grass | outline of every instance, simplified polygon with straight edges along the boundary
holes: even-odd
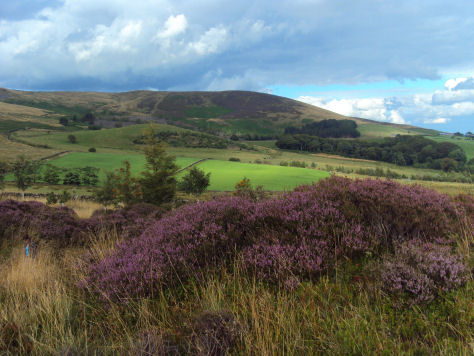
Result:
[[[420,133],[415,130],[407,128],[394,126],[390,125],[376,124],[363,124],[358,126],[357,128],[361,135],[362,138],[377,138],[395,136],[398,134],[403,135],[419,135]]]
[[[453,137],[441,136],[429,136],[428,138],[437,142],[448,142],[453,143],[461,147],[466,155],[468,160],[472,158],[474,158],[474,139],[452,136]]]
[[[99,178],[101,179],[105,178],[105,172],[113,170],[122,167],[123,161],[128,160],[131,165],[131,170],[133,174],[139,174],[144,168],[146,162],[143,154],[121,154],[123,155],[106,153],[73,152],[52,160],[48,162],[59,167],[69,169],[78,168],[88,166],[92,166],[100,169]],[[177,157],[176,160],[177,165],[182,168],[198,160],[199,159],[194,158]]]
[[[218,117],[222,115],[228,114],[232,112],[232,110],[224,107],[218,106],[194,106],[192,107],[188,107],[185,111],[185,113],[187,117],[198,118],[214,118]]]
[[[328,172],[301,168],[275,166],[260,164],[254,164],[214,160],[208,160],[199,164],[198,168],[211,173],[211,177],[209,190],[226,191],[234,190],[235,184],[244,177],[248,177],[253,185],[261,185],[267,190],[276,191],[289,190],[298,185],[312,183],[329,176]]]

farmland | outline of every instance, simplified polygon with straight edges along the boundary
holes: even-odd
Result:
[[[260,164],[254,164],[213,160],[208,160],[199,164],[198,168],[211,173],[211,179],[209,189],[219,191],[233,191],[235,183],[244,177],[250,179],[251,183],[255,185],[262,185],[266,190],[275,191],[289,190],[298,185],[305,184],[310,184],[328,176],[329,178],[329,173],[322,171],[300,168],[275,166]]]
[[[249,178],[254,185],[261,185],[268,190],[286,190],[291,189],[297,185],[315,182],[322,178],[330,176],[325,172],[314,170],[291,167],[285,167],[224,161],[214,160],[209,160],[198,164],[198,167],[206,172],[211,172],[211,181],[210,190],[223,191],[233,191],[235,183],[244,177]],[[133,154],[127,154],[121,155],[106,153],[102,154],[98,153],[71,153],[50,161],[50,163],[62,168],[70,169],[83,167],[90,165],[100,169],[100,178],[104,179],[106,171],[111,171],[116,168],[120,167],[123,161],[128,160],[131,164],[131,170],[133,174],[137,174],[144,169],[145,159],[143,155]],[[176,162],[179,167],[184,167],[198,160],[198,158],[177,157]],[[277,181],[274,177],[278,177]]]

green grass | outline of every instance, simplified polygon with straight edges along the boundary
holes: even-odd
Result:
[[[105,178],[105,172],[114,170],[123,166],[122,163],[126,160],[130,162],[131,166],[131,170],[133,174],[138,174],[144,169],[145,161],[144,155],[136,154],[122,154],[96,153],[74,152],[50,161],[49,163],[62,168],[70,169],[88,166],[92,166],[100,169],[100,179]],[[176,161],[177,165],[182,168],[198,160],[199,159],[194,158],[177,157]]]
[[[139,146],[133,144],[132,139],[142,136],[143,132],[148,126],[146,123],[139,125],[135,125],[119,128],[96,130],[83,130],[72,132],[68,132],[48,133],[44,131],[35,131],[17,133],[16,137],[35,144],[45,144],[51,147],[55,147],[70,150],[86,150],[91,147],[100,148],[131,150],[138,150]],[[194,132],[189,130],[183,129],[175,126],[156,124],[153,126],[156,131],[189,132]],[[71,134],[76,137],[78,143],[71,144],[67,138]]]
[[[397,134],[404,135],[420,135],[420,130],[416,128],[410,128],[396,127],[391,125],[373,124],[364,124],[362,125],[358,125],[357,129],[358,129],[361,134],[361,138],[376,138],[396,136]],[[423,134],[428,134],[427,132],[423,132]]]
[[[85,114],[90,111],[90,109],[80,106],[75,105],[71,106],[62,105],[58,103],[42,101],[36,101],[17,99],[8,99],[3,101],[12,104],[25,106],[32,107],[54,112],[60,114],[68,115],[72,115],[77,114],[75,115],[81,116]]]
[[[202,118],[215,118],[232,112],[232,110],[224,107],[218,106],[194,106],[186,109],[185,113],[187,117]]]
[[[6,132],[10,130],[22,129],[27,128],[32,128],[52,130],[59,130],[64,129],[61,127],[48,125],[43,123],[31,121],[26,121],[4,120],[0,120],[0,132]]]
[[[322,171],[302,168],[274,166],[261,164],[254,164],[214,160],[208,160],[199,164],[198,167],[206,172],[211,172],[211,177],[209,190],[224,191],[229,191],[233,190],[236,183],[244,177],[249,178],[253,186],[261,185],[267,190],[275,191],[288,190],[302,184],[309,184],[329,176],[329,173]]]
[[[465,153],[467,157],[468,160],[472,158],[474,158],[474,139],[472,139],[461,137],[451,136],[453,137],[445,136],[430,136],[426,138],[428,138],[437,142],[448,142],[453,143],[461,147]]]

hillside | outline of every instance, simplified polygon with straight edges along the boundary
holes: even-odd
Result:
[[[31,92],[0,89],[0,120],[10,123],[4,127],[18,128],[18,124],[13,126],[12,121],[22,121],[21,125],[26,125],[25,120],[34,121],[51,129],[57,124],[59,117],[83,116],[86,112],[92,112],[97,118],[97,123],[105,127],[114,127],[117,122],[126,125],[150,121],[175,125],[214,133],[267,136],[273,136],[281,134],[286,126],[327,119],[347,119],[348,117],[317,107],[294,100],[274,95],[247,91],[195,92],[176,92],[136,91],[120,93],[85,92]],[[432,134],[432,130],[426,130],[404,125],[389,124],[358,118],[351,118],[361,126],[368,125],[367,129],[362,129],[363,135],[380,137],[398,134]]]

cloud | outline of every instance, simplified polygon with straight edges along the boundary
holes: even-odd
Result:
[[[448,69],[471,68],[474,48],[466,45],[474,35],[474,28],[466,10],[468,2],[453,0],[447,8],[442,0],[398,1],[396,7],[385,1],[345,2],[330,0],[283,2],[249,1],[182,0],[178,2],[169,0],[61,0],[17,0],[14,5],[0,4],[0,85],[28,89],[63,89],[79,82],[91,91],[97,84],[109,82],[110,88],[137,89],[150,86],[165,89],[182,87],[200,89],[227,78],[229,85],[249,85],[245,89],[255,89],[280,84],[294,85],[343,83],[348,84],[396,79],[435,78]],[[447,83],[446,90],[474,90],[474,82],[468,80]],[[259,79],[231,80],[245,77],[250,71]],[[347,108],[353,104],[341,103],[333,103]]]
[[[219,27],[214,27],[205,32],[196,42],[189,43],[189,48],[195,51],[199,55],[203,55],[212,54],[218,52],[223,46],[226,42],[227,34],[227,30],[222,26],[217,26]]]
[[[436,118],[434,119],[426,119],[425,118],[424,123],[429,124],[445,124],[451,120],[448,118]]]
[[[326,99],[308,96],[301,96],[295,100],[298,100],[313,105],[347,116],[364,118],[379,121],[386,121],[401,124],[405,123],[405,120],[400,113],[394,109],[393,101],[389,99],[381,98],[344,99]]]
[[[164,29],[157,33],[156,37],[161,39],[173,37],[185,32],[188,24],[186,18],[184,14],[180,14],[176,16],[171,15],[166,21],[164,25]]]
[[[459,84],[464,82],[467,81],[467,78],[450,78],[452,79],[448,79],[445,83],[445,88],[449,90],[451,90],[456,89],[456,88]]]

